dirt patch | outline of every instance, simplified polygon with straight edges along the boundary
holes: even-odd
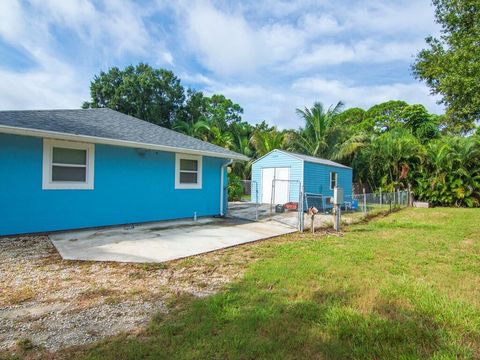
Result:
[[[154,313],[167,313],[172,300],[183,294],[201,297],[217,292],[224,284],[242,275],[244,267],[256,258],[249,247],[229,249],[164,264],[138,264],[67,261],[62,259],[46,236],[0,238],[0,276],[2,283],[0,290],[0,351],[13,348],[20,343],[27,343],[54,351],[60,348],[85,344],[109,336],[143,327]]]
[[[464,246],[470,246],[474,245],[474,240],[472,239],[465,239],[460,243]]]

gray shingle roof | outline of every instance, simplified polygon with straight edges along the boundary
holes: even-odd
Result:
[[[301,159],[301,160],[313,163],[315,163],[332,166],[351,169],[351,168],[342,164],[329,160],[320,158],[292,152],[290,152],[282,150],[277,150],[285,153]]]
[[[0,111],[0,126],[6,126],[74,135],[89,136],[118,141],[126,141],[138,143],[145,145],[155,145],[195,151],[205,152],[222,157],[244,160],[249,160],[245,156],[223,148],[133,117],[107,108],[99,109],[55,110]]]

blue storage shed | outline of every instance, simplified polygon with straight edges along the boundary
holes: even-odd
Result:
[[[346,198],[352,196],[352,168],[329,160],[275,149],[252,163],[252,201],[262,203],[270,203],[273,198],[275,204],[284,204],[288,202],[299,202],[299,194],[302,186],[305,194],[310,194],[321,195],[323,199],[328,199],[333,196],[333,190],[335,186],[342,187]]]
[[[31,233],[147,222],[202,216],[225,215],[227,207],[227,166],[234,161],[249,160],[245,156],[214,145],[109,109],[74,110],[0,111],[0,232],[0,236],[24,233]]]

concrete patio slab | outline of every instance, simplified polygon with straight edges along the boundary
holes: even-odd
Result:
[[[194,222],[189,220],[152,223],[135,226],[120,227],[92,230],[84,230],[51,234],[50,239],[59,252],[63,259],[74,260],[132,262],[162,262],[182,258],[207,252],[289,233],[295,232],[295,229],[273,221],[257,222],[252,222],[233,219],[224,219],[202,218]]]

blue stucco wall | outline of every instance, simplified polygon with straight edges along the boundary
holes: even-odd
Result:
[[[290,180],[297,180],[303,183],[303,161],[280,151],[273,151],[257,161],[252,166],[252,181],[255,181],[258,185],[258,190],[260,203],[262,198],[262,168],[290,167]],[[291,182],[290,186],[289,197],[289,201],[298,202],[299,187],[298,183]],[[252,188],[252,201],[256,203],[256,197]]]
[[[199,216],[217,215],[220,211],[220,181],[221,165],[225,163],[225,159],[203,157],[203,189],[183,189],[175,190],[175,154],[161,151],[146,151],[142,156],[137,149],[95,144],[95,167],[94,190],[42,190],[42,154],[43,140],[39,138],[0,134],[0,235],[36,232],[42,232],[91,227],[193,217],[194,211]]]
[[[338,186],[344,189],[344,195],[349,197],[352,193],[352,169],[339,167],[307,162],[306,162],[304,164],[304,177],[305,181],[304,188],[305,193],[321,194],[324,196],[333,196],[333,190],[330,189],[330,172],[337,172],[337,178]]]

